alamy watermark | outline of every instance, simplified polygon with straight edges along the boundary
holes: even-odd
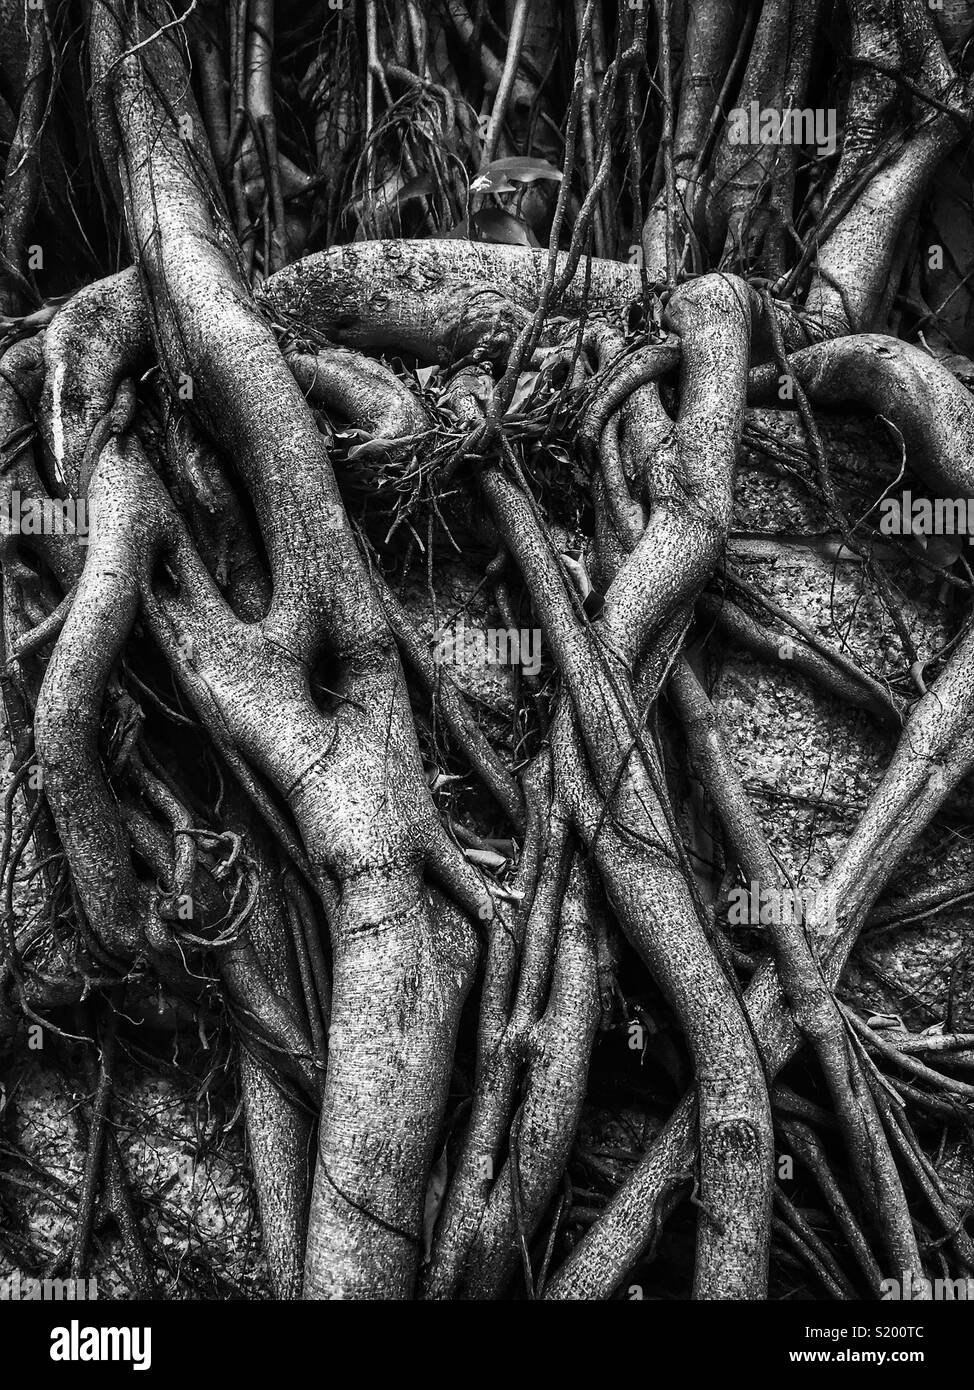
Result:
[[[777,923],[795,925],[807,919],[817,923],[834,922],[835,910],[831,898],[815,889],[767,887],[755,880],[745,886],[735,888],[728,894],[728,925],[746,927],[765,927]]]
[[[96,508],[85,498],[70,498],[62,499],[25,496],[16,488],[0,500],[0,536],[22,535],[29,536],[76,536],[79,541],[86,544],[93,538]]]
[[[489,665],[512,667],[519,666],[526,675],[537,676],[541,666],[541,630],[537,628],[482,628],[468,625],[461,617],[451,624],[439,627],[434,633],[433,659],[439,665],[467,666],[480,669]]]
[[[51,1332],[50,1360],[55,1361],[86,1362],[131,1362],[133,1371],[149,1370],[152,1362],[151,1343],[151,1326],[82,1326],[78,1320],[72,1320],[68,1325],[55,1327]]]
[[[729,110],[727,137],[730,145],[787,145],[816,148],[820,155],[835,153],[837,146],[837,111],[833,108],[783,108],[763,107],[756,101],[752,101],[746,106]]]
[[[971,536],[974,532],[974,501],[963,498],[914,498],[911,491],[905,490],[901,496],[884,497],[879,504],[879,530],[881,534],[903,536],[952,535]]]
[[[931,1279],[914,1277],[910,1270],[903,1270],[900,1278],[883,1279],[880,1285],[880,1298],[884,1301],[913,1301],[917,1300],[950,1301],[974,1301],[974,1278],[964,1277],[954,1279],[939,1277]]]
[[[12,1275],[0,1277],[0,1301],[93,1301],[97,1299],[97,1280],[93,1278],[42,1278],[26,1277],[16,1270]]]

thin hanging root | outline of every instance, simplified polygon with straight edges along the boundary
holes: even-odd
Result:
[[[253,128],[265,184],[267,207],[265,212],[264,275],[269,275],[281,267],[287,258],[286,235],[272,78],[274,0],[253,0],[252,17],[248,18],[247,89],[247,111]]]
[[[882,1273],[865,1236],[850,1208],[843,1192],[835,1177],[824,1150],[813,1130],[801,1121],[787,1119],[781,1121],[781,1128],[789,1146],[814,1176],[867,1281],[868,1287],[873,1297],[879,1297],[881,1291]]]
[[[150,806],[158,810],[172,827],[174,848],[173,871],[168,902],[160,905],[160,915],[175,916],[174,907],[181,901],[191,900],[197,859],[191,814],[164,780],[149,770],[138,751],[134,748],[126,762],[129,775]],[[146,750],[146,755],[151,761],[151,755]]]
[[[121,1001],[116,991],[103,1026],[99,1026],[96,1032],[99,1050],[99,1063],[95,1070],[96,1082],[88,1131],[87,1146],[78,1205],[78,1213],[70,1260],[70,1273],[72,1278],[79,1279],[83,1276],[91,1238],[99,1186],[102,1180],[106,1130],[112,1085],[118,1015],[117,1007]]]
[[[532,0],[515,0],[514,8],[508,35],[504,66],[494,100],[484,140],[481,168],[485,168],[495,159],[510,100],[514,90]]]
[[[504,767],[473,718],[462,696],[447,672],[436,664],[406,611],[386,584],[379,582],[379,593],[389,622],[404,657],[433,700],[448,729],[483,782],[518,830],[522,830],[524,813],[522,798],[517,784]]]
[[[671,46],[672,10],[671,0],[654,0],[659,36],[659,62],[662,73],[662,126],[660,146],[663,161],[665,194],[664,231],[666,281],[667,286],[675,286],[678,268],[676,235],[677,197],[674,158],[674,128],[675,124]]]
[[[848,662],[835,660],[836,653],[823,654],[821,641],[816,647],[809,646],[795,630],[783,626],[777,630],[761,625],[728,597],[704,594],[697,604],[697,615],[708,624],[715,624],[727,638],[760,659],[800,673],[827,694],[849,705],[866,710],[888,729],[901,729],[903,720],[901,710],[880,684],[867,675],[850,668]]]
[[[828,517],[838,529],[844,545],[854,553],[859,549],[850,523],[836,492],[822,438],[802,384],[795,377],[792,381],[796,403],[817,473],[817,479]],[[881,566],[870,566],[870,574],[895,627],[916,688],[922,694],[925,690],[918,654],[909,628],[900,610],[899,602],[887,577]],[[769,291],[762,294],[771,333],[776,361],[782,373],[787,374],[787,355],[782,333]]]
[[[689,752],[703,785],[717,809],[730,844],[738,846],[747,859],[741,866],[752,882],[771,892],[776,905],[767,928],[780,982],[796,1024],[810,1044],[826,1078],[856,1180],[871,1221],[887,1251],[893,1269],[909,1270],[916,1279],[924,1276],[906,1199],[887,1139],[852,1040],[847,1036],[844,1016],[825,977],[801,914],[781,908],[786,877],[768,846],[722,738],[711,704],[685,659],[678,659],[670,685],[684,726]]]
[[[590,634],[579,623],[571,598],[525,493],[497,468],[486,468],[482,482],[499,530],[521,570],[572,701],[562,700],[554,730],[553,755],[558,791],[583,841],[592,851],[618,918],[673,1006],[693,1052],[702,1095],[700,1130],[703,1201],[698,1237],[695,1289],[697,1297],[761,1297],[766,1287],[770,1209],[771,1123],[759,1061],[730,982],[717,961],[692,896],[654,754],[644,746],[627,663],[634,663],[660,633],[682,635],[681,604],[692,598],[712,567],[729,520],[734,458],[742,420],[747,343],[747,304],[734,283],[712,277],[682,292],[670,305],[673,327],[684,332],[682,408],[656,484],[676,498],[671,513],[652,523],[608,591],[605,614]],[[664,672],[673,651],[654,654]],[[686,564],[688,527],[693,564]]]
[[[913,104],[910,127],[896,146],[886,137],[884,157],[864,169],[865,186],[858,188],[834,228],[810,238],[803,260],[805,266],[814,260],[815,270],[806,299],[807,314],[830,337],[869,331],[882,324],[899,276],[890,273],[922,196],[944,156],[970,132],[971,115],[963,83],[950,64],[934,26],[933,12],[925,5],[895,6],[897,37],[903,52],[922,58],[919,89],[923,96]],[[856,31],[869,33],[878,24],[888,24],[892,6],[874,6],[867,0],[852,0]],[[856,56],[862,63],[862,79],[867,92],[888,62],[887,52],[876,48]],[[851,115],[867,131],[890,135],[889,111],[855,111]],[[853,158],[861,157],[861,144],[849,142]],[[835,186],[850,173],[840,165]]]
[[[671,724],[653,712],[667,678],[726,824],[724,843],[759,883],[783,880],[705,712],[697,728],[680,647],[729,536],[748,362],[774,347],[776,375],[792,371],[825,506],[848,537],[808,399],[848,390],[888,414],[924,478],[962,498],[971,494],[970,403],[903,345],[860,339],[828,360],[787,359],[786,347],[869,321],[901,284],[904,332],[931,283],[907,229],[938,156],[971,127],[943,42],[963,62],[961,21],[927,13],[921,0],[844,0],[853,31],[839,168],[790,147],[734,148],[732,102],[785,109],[828,98],[830,26],[819,0],[658,0],[615,11],[600,0],[508,0],[504,59],[499,4],[374,0],[301,18],[267,0],[204,0],[174,20],[163,0],[90,0],[80,42],[50,5],[28,33],[53,120],[29,84],[17,120],[0,99],[0,132],[31,156],[10,169],[0,276],[29,299],[24,246],[55,228],[59,267],[38,268],[38,291],[115,253],[119,227],[136,267],[1,328],[9,337],[45,329],[7,354],[0,375],[1,492],[85,492],[108,504],[109,538],[86,555],[67,537],[11,537],[2,549],[4,626],[17,667],[2,679],[22,758],[30,748],[19,706],[38,705],[38,748],[65,854],[54,862],[35,841],[39,801],[13,834],[13,793],[5,808],[3,897],[14,998],[27,1017],[51,963],[106,975],[128,959],[170,987],[219,988],[239,1034],[247,1129],[273,1290],[286,1297],[411,1297],[429,1236],[431,1296],[500,1296],[520,1271],[529,1298],[611,1290],[692,1184],[697,1297],[759,1297],[766,1289],[775,1149],[768,1079],[811,1033],[834,1099],[831,1111],[778,1091],[778,1111],[845,1141],[886,1259],[922,1272],[888,1147],[934,1218],[922,1252],[972,1264],[971,1242],[906,1113],[957,1124],[972,1089],[837,1014],[832,988],[868,910],[973,757],[970,636],[947,643],[935,700],[920,700],[882,787],[833,872],[807,938],[773,923],[779,967],[746,959],[749,1019],[670,800]],[[614,927],[597,922],[606,896],[690,1045],[697,1087],[554,1279],[548,1275],[569,1190],[554,1194],[577,1121]],[[427,558],[435,613],[439,522],[462,566],[485,547],[517,562],[489,576],[502,623],[539,622],[547,647],[542,676],[484,717],[440,672],[411,620],[383,599],[384,576],[416,566],[404,523]],[[469,175],[508,148],[560,163],[548,251],[441,237],[340,245],[375,194],[392,191],[390,224],[447,232],[470,214]],[[851,1282],[801,1206],[778,1198],[773,1227],[782,1264],[843,1298]],[[446,1120],[448,1097],[467,1086],[468,1030],[452,1057],[482,938],[485,948],[473,1105],[435,1233],[429,1220],[462,1106]],[[415,494],[377,544],[378,494],[351,526],[332,468],[347,462],[356,497],[407,454]],[[805,631],[798,646],[811,677],[894,723],[896,701]],[[439,699],[430,734],[467,760],[482,786],[428,788],[411,697]],[[152,1283],[113,1136],[100,1141],[104,1186],[141,1286]],[[803,1152],[872,1290],[880,1268],[813,1136]],[[15,922],[14,886],[28,844],[57,868],[50,914]],[[101,168],[65,158],[80,62]],[[457,40],[479,52],[491,113],[485,142],[470,115],[482,92],[455,73]],[[317,424],[308,396],[371,438],[347,451]],[[547,200],[526,182],[497,206],[537,229]],[[558,397],[543,354],[575,342],[574,378]],[[643,231],[649,267],[593,259]],[[170,891],[197,902],[200,927],[165,926]],[[909,629],[879,573],[921,696],[926,684]],[[179,736],[202,757],[183,777],[161,770]],[[514,832],[496,879],[469,860]],[[667,279],[666,322],[679,341],[653,344],[663,314],[648,279]],[[587,401],[580,350],[596,343],[602,367]],[[314,178],[288,157],[314,132]],[[481,404],[447,417],[479,377]],[[387,348],[396,371],[347,350]],[[403,385],[410,358],[442,368]],[[920,321],[941,339],[945,304]],[[43,643],[57,638],[39,701]],[[317,1145],[308,1141],[327,1066]],[[678,386],[647,381],[678,363]],[[334,248],[283,264],[308,243]],[[328,922],[334,979],[319,935]],[[568,63],[553,50],[560,17]]]
[[[881,1034],[867,1025],[848,1007],[842,1005],[844,1015],[869,1051],[874,1052],[890,1061],[915,1079],[924,1081],[935,1088],[970,1100],[974,1099],[974,1086],[939,1072],[901,1051]]]
[[[48,17],[43,7],[30,7],[24,10],[23,22],[28,31],[27,71],[24,76],[23,96],[16,129],[7,154],[3,191],[4,215],[0,246],[3,258],[3,272],[0,279],[7,282],[2,293],[2,311],[6,314],[19,314],[35,295],[27,278],[26,243],[41,189],[41,145],[51,65],[51,40],[48,31]]]
[[[771,1150],[770,1118],[758,1061],[728,980],[714,958],[691,899],[664,808],[659,803],[662,787],[647,774],[645,747],[639,749],[638,722],[619,675],[583,659],[588,640],[578,629],[567,593],[538,536],[537,525],[523,498],[492,469],[483,475],[501,532],[527,578],[547,635],[577,704],[583,737],[564,701],[555,725],[554,760],[559,790],[583,840],[592,850],[619,919],[673,1005],[691,1043],[705,1100],[701,1128],[702,1158],[708,1209],[721,1212],[717,1220],[702,1217],[698,1239],[698,1294],[704,1297],[760,1297],[766,1276]],[[607,817],[603,797],[618,797],[619,811]],[[596,789],[585,765],[590,758],[600,781]],[[622,811],[626,817],[624,828],[614,822]]]
[[[520,1102],[511,1125],[509,1155],[495,1183],[467,1257],[467,1273],[460,1292],[462,1297],[478,1299],[500,1297],[522,1257],[528,1289],[533,1293],[533,1280],[527,1258],[527,1244],[536,1232],[567,1163],[583,1101],[589,1058],[600,1014],[594,941],[592,883],[576,858],[562,905],[548,996],[543,1013],[536,1017],[538,989],[524,989],[533,976],[529,934],[525,962],[528,973],[522,977],[512,1022],[514,1032],[524,1038],[528,1062]]]
[[[725,563],[724,568],[724,579],[756,608],[768,614],[790,633],[795,633],[805,645],[857,685],[862,685],[872,696],[879,710],[885,701],[891,701],[896,712],[898,728],[902,726],[905,711],[883,684],[872,677],[842,651],[825,642],[811,627],[772,599]],[[810,662],[809,673],[816,663]],[[822,674],[823,683],[830,679]]]
[[[905,1166],[921,1190],[960,1264],[970,1275],[974,1275],[974,1243],[964,1229],[966,1212],[957,1210],[953,1202],[948,1200],[938,1176],[923,1152],[908,1122],[904,1119],[901,1108],[893,1104],[881,1088],[877,1087],[876,1098],[883,1111],[888,1130]]]
[[[245,836],[253,854],[260,889],[246,933],[257,970],[241,969],[243,950],[221,952],[221,966],[232,997],[236,992],[229,977],[249,975],[256,981],[257,1029],[252,1035],[246,1027],[242,1030],[240,1066],[248,1144],[252,1158],[265,1249],[275,1296],[282,1299],[299,1298],[302,1284],[307,1212],[313,1165],[313,1118],[320,1100],[325,1060],[323,1029],[317,1000],[305,995],[300,967],[292,947],[293,934],[303,936],[302,922],[293,923],[294,914],[310,912],[305,893],[290,872],[283,892],[279,886],[277,857],[253,823],[255,817],[238,793],[230,792],[227,821]],[[281,1074],[293,1073],[294,1065],[263,1044],[263,1039],[292,1052],[304,1093],[295,1094],[293,1086],[282,1084]]]
[[[309,892],[293,872],[286,871],[283,884],[286,898],[298,920],[304,940],[317,1003],[321,1029],[325,1040],[330,1029],[332,990],[330,972],[325,958],[316,917]]]
[[[514,1107],[516,1082],[530,1047],[531,1031],[538,1021],[555,946],[560,904],[566,892],[570,857],[569,834],[563,817],[554,807],[539,832],[542,841],[523,939],[500,917],[492,925],[482,989],[477,1064],[477,1090],[472,1111],[442,1208],[424,1284],[424,1297],[432,1299],[454,1298],[470,1265],[471,1255],[491,1203],[500,1151]],[[503,1259],[503,1244],[494,1253]]]
[[[802,1263],[810,1269],[821,1283],[829,1297],[835,1299],[855,1299],[856,1291],[845,1276],[828,1249],[798,1210],[779,1189],[775,1195],[775,1204],[781,1214],[773,1219],[773,1231],[778,1238],[793,1249]]]
[[[330,1006],[330,991],[327,987],[327,978],[323,979],[316,971],[317,960],[313,963],[308,941],[316,932],[316,925],[311,917],[310,904],[305,896],[297,897],[301,890],[289,874],[285,894],[286,914],[292,946],[297,959],[304,1005],[304,1013],[307,1020],[315,1063],[324,1071],[326,1063],[326,1035],[327,1017],[324,1013],[321,1000],[325,999],[325,1010]]]
[[[811,937],[818,940],[826,980],[834,987],[869,910],[930,820],[974,763],[974,635],[969,633],[954,653],[940,677],[913,709],[886,773],[861,820],[817,896],[807,924]],[[656,1231],[672,1200],[674,1185],[686,1171],[693,1154],[696,1099],[691,1093],[682,1101],[636,1170],[625,1182],[544,1292],[546,1298],[606,1297],[618,1286]],[[799,1040],[778,987],[774,968],[768,962],[759,968],[744,998],[770,1074],[775,1075],[797,1050]]]
[[[673,244],[669,235],[671,225],[677,238],[684,229],[691,244],[699,217],[700,177],[707,150],[725,105],[721,86],[732,60],[734,44],[746,36],[747,28],[740,23],[739,7],[724,0],[703,0],[689,8],[684,56],[684,74],[680,86],[672,149],[673,179],[665,178],[642,226],[642,246],[647,278],[652,281],[668,280],[668,254],[674,270],[684,262],[686,252],[678,239]],[[674,225],[674,215],[682,215],[679,233]],[[630,131],[636,124],[630,116]]]
[[[156,1281],[134,1207],[130,1185],[126,1175],[123,1158],[114,1132],[110,1128],[106,1131],[103,1160],[107,1203],[119,1226],[135,1285],[136,1297],[150,1299],[156,1296]]]
[[[286,948],[279,922],[275,927],[273,906],[267,904],[268,890],[260,885],[255,899],[247,906],[246,935],[237,929],[227,941],[182,933],[189,946],[212,947],[230,1004],[250,1047],[277,1060],[280,1071],[304,1088],[308,1104],[316,1104],[320,1091],[320,1076],[295,1001],[295,987],[289,976]],[[171,883],[174,877],[173,839],[133,805],[123,806],[122,818],[134,847],[160,880]],[[192,883],[191,901],[196,915],[205,923],[222,923],[227,917],[226,903],[213,876],[199,867]],[[265,880],[272,871],[262,863]]]
[[[106,1210],[114,1217],[120,1231],[133,1280],[133,1291],[136,1298],[150,1299],[157,1296],[156,1280],[135,1209],[130,1185],[116,1135],[111,1125],[107,1123],[104,1127],[101,1165],[103,1174],[102,1195]],[[80,1107],[74,1112],[79,1139],[86,1151],[90,1153],[90,1130]],[[96,1072],[92,1072],[92,1083],[97,1084]],[[85,1269],[82,1260],[81,1275]]]

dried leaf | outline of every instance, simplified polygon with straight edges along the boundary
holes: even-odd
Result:
[[[503,855],[490,850],[481,850],[470,848],[465,848],[463,853],[471,862],[480,867],[494,871],[501,869],[509,862]]]
[[[473,191],[486,191],[496,193],[513,191],[510,186],[514,184],[530,184],[540,180],[562,181],[563,176],[560,170],[545,159],[514,156],[493,161],[470,183]]]
[[[893,1014],[873,1014],[866,1021],[868,1027],[883,1030],[907,1031],[901,1016]]]

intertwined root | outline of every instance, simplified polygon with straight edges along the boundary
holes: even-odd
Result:
[[[22,726],[3,857],[13,884],[12,803],[36,759],[44,794],[29,805],[29,831],[49,812],[77,930],[69,981],[53,985],[29,939],[8,955],[6,993],[30,1018],[104,980],[153,977],[192,998],[207,963],[216,970],[241,1040],[241,1084],[272,1280],[283,1297],[499,1297],[519,1270],[532,1297],[610,1296],[689,1188],[698,1211],[694,1295],[758,1299],[767,1292],[774,1184],[773,1081],[806,1042],[826,1084],[869,1238],[848,1218],[874,1285],[873,1240],[888,1270],[924,1272],[902,1173],[917,1181],[917,1143],[833,991],[866,914],[973,761],[974,638],[959,640],[928,690],[914,659],[919,699],[911,708],[832,655],[810,648],[804,671],[902,728],[888,771],[805,920],[776,919],[746,993],[694,874],[673,799],[655,710],[665,689],[738,868],[765,887],[787,887],[788,872],[770,850],[685,648],[695,613],[710,614],[705,588],[724,562],[746,404],[793,384],[826,510],[851,544],[812,411],[844,400],[884,411],[901,436],[909,465],[934,489],[974,497],[972,399],[930,356],[876,333],[798,345],[873,322],[901,215],[878,220],[871,256],[861,253],[861,214],[838,203],[801,309],[773,299],[788,287],[782,227],[754,215],[758,189],[790,207],[789,178],[764,153],[732,166],[721,145],[716,193],[690,156],[707,128],[707,76],[729,60],[731,30],[703,5],[687,33],[689,85],[641,240],[661,296],[636,266],[582,255],[586,231],[605,246],[598,166],[565,253],[444,240],[356,242],[285,265],[288,243],[266,29],[255,42],[250,129],[207,138],[215,116],[194,106],[182,48],[154,3],[129,12],[94,4],[89,35],[100,155],[116,193],[135,267],[88,287],[4,358],[0,393],[7,493],[83,499],[97,523],[91,537],[37,535],[27,567],[12,546],[4,554],[5,614]],[[532,1255],[574,1143],[603,1003],[604,942],[620,928],[676,1019],[693,1063],[693,1089],[566,1263],[551,1275]],[[485,576],[509,631],[526,612],[544,636],[544,679],[526,672],[508,726],[485,718],[444,668],[390,575],[422,549],[432,574],[434,529],[491,548]],[[956,142],[953,81],[927,21],[911,12],[901,29],[926,36],[922,69],[944,97],[912,142],[867,183],[866,213],[892,187],[912,206],[934,156]],[[768,71],[801,94],[817,11],[789,46],[780,3],[764,8],[742,83],[758,99]],[[110,1049],[103,1065],[73,1263],[83,1268],[103,1143]],[[476,1071],[462,1110],[451,1109],[457,1036],[478,969]],[[678,274],[705,230],[761,275]],[[265,179],[263,281],[256,296],[243,178],[259,166]],[[957,1214],[929,1180],[923,1190],[961,1263],[974,1256]],[[490,812],[441,796],[443,784],[472,773]],[[163,765],[178,730],[200,750],[202,772]],[[516,57],[500,75],[490,152],[515,92]],[[435,390],[382,362],[378,352],[439,369]],[[214,153],[232,165],[233,219],[223,204]],[[104,1166],[122,1211],[124,1178],[109,1146]],[[511,43],[539,42],[519,4]],[[883,46],[859,5],[861,52]],[[734,633],[768,642],[739,608]],[[606,86],[627,81],[621,58]]]
[[[35,734],[49,801],[87,920],[100,946],[122,960],[173,956],[173,932],[132,868],[131,819],[118,814],[101,770],[96,733],[112,671],[141,612],[217,745],[240,769],[271,829],[321,892],[332,930],[333,971],[327,1070],[304,1283],[311,1296],[409,1294],[421,1249],[421,1203],[439,1129],[460,1005],[469,986],[473,940],[464,919],[489,926],[478,1093],[424,1280],[429,1297],[500,1293],[549,1203],[574,1133],[598,1011],[591,940],[597,882],[681,1019],[697,1063],[697,1106],[688,1100],[601,1223],[549,1289],[549,1296],[610,1291],[649,1238],[691,1167],[699,1188],[698,1293],[754,1296],[764,1289],[772,1149],[764,1075],[750,1039],[753,1030],[773,1074],[796,1043],[771,965],[751,988],[747,1024],[697,914],[655,751],[640,732],[644,710],[670,668],[694,598],[713,567],[728,523],[749,347],[747,298],[722,279],[672,300],[668,315],[683,349],[682,405],[675,423],[661,413],[655,383],[640,385],[610,429],[628,457],[644,458],[649,526],[620,533],[601,618],[586,622],[519,479],[494,465],[481,478],[495,526],[522,573],[565,685],[550,744],[524,785],[539,848],[521,866],[525,909],[502,911],[444,834],[418,768],[412,722],[388,638],[350,656],[338,714],[317,710],[295,661],[306,597],[285,620],[276,596],[261,621],[241,622],[218,595],[177,512],[137,441],[104,444],[87,492],[100,517],[38,698]],[[272,1266],[281,1292],[297,1291],[306,1124],[248,1058],[243,1077]],[[262,881],[250,926],[252,957],[228,951],[226,988],[249,1000],[257,1028],[292,1051],[312,1096],[318,1092],[307,999],[279,961],[289,955],[283,910]],[[904,735],[905,771],[895,769],[843,881],[842,921],[857,924],[903,852],[886,844],[904,806],[912,805],[908,843],[950,789],[945,783],[923,806],[916,801],[917,738],[946,760],[945,731],[923,726],[923,704]],[[929,414],[917,465],[942,478],[970,421],[949,385],[927,369],[923,391],[945,393],[958,412]],[[317,358],[312,391],[356,393],[357,356]],[[802,971],[782,943],[787,997],[813,1042],[820,1036],[801,1008]],[[870,1169],[886,1142],[876,1115],[851,1149]],[[51,376],[73,384],[54,360],[38,402],[48,434],[68,437],[51,409]],[[899,369],[902,352],[882,356],[882,340],[864,340],[858,350]],[[739,793],[726,801],[729,833],[748,815]],[[300,844],[261,787],[286,798]],[[794,368],[813,394],[823,388],[799,353]],[[873,1218],[889,1215],[891,1196],[872,1186]],[[318,550],[334,541],[328,526],[305,533]],[[281,547],[280,569],[313,564]],[[860,868],[874,857],[886,872],[867,881]],[[750,868],[764,882],[774,871],[759,855]],[[951,679],[963,681],[964,649],[954,655]],[[423,882],[422,864],[458,906]],[[841,1111],[848,1083],[836,1074],[834,1098]],[[966,745],[953,760],[954,781],[967,765]],[[524,1068],[524,1098],[514,1111],[515,1085]],[[847,926],[832,978],[855,932]],[[728,383],[725,364],[736,353],[741,366]],[[373,753],[377,711],[384,739]],[[206,897],[190,873],[190,896]],[[282,1182],[281,1155],[295,1176]]]

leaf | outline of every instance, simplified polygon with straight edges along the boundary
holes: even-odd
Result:
[[[437,234],[438,239],[466,239],[476,241],[485,241],[503,244],[537,247],[539,243],[525,222],[500,209],[487,208],[477,213],[470,222],[464,217],[450,231]]]
[[[513,191],[512,184],[530,184],[539,180],[562,181],[562,172],[545,159],[513,156],[495,160],[479,173],[471,184],[472,191],[497,193]]]
[[[482,868],[493,870],[498,870],[504,867],[508,862],[507,857],[490,850],[481,850],[469,848],[465,848],[463,853],[471,862]]]
[[[573,581],[581,599],[585,601],[593,591],[593,586],[586,567],[584,563],[563,552],[560,556],[563,565],[568,572]]]
[[[349,460],[353,460],[372,455],[390,454],[395,450],[409,445],[414,442],[415,436],[380,436],[368,437],[348,450],[347,456]]]
[[[454,782],[465,780],[460,774],[448,775],[450,774],[436,773],[429,782],[430,791],[435,793],[441,790]]]
[[[901,1017],[895,1014],[873,1014],[866,1021],[868,1027],[881,1030],[907,1031]]]
[[[525,222],[502,209],[486,208],[478,212],[472,220],[472,226],[479,239],[507,245],[538,246],[538,242]]]
[[[520,373],[508,410],[507,414],[516,414],[526,405],[533,395],[537,386],[539,375],[538,370]]]
[[[502,839],[486,837],[484,842],[490,847],[505,855],[509,859],[514,857],[516,850],[515,842],[510,839]]]

